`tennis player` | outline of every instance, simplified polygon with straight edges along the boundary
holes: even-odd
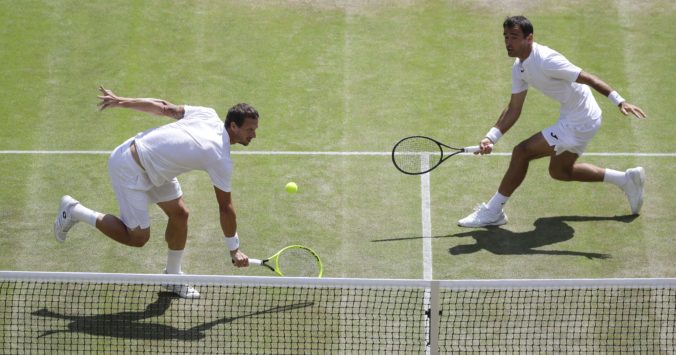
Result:
[[[642,206],[645,175],[643,167],[632,168],[623,172],[599,167],[589,164],[576,162],[601,126],[602,112],[593,95],[590,87],[607,97],[625,115],[631,114],[640,119],[647,117],[642,109],[627,102],[604,81],[574,65],[561,54],[552,49],[534,42],[532,23],[522,15],[506,18],[503,24],[503,33],[507,54],[516,59],[512,67],[512,92],[509,104],[502,112],[497,122],[480,142],[481,154],[490,154],[493,145],[513,126],[520,116],[529,86],[533,86],[549,97],[560,103],[560,115],[556,123],[520,143],[514,148],[509,166],[495,195],[486,203],[481,203],[470,215],[458,221],[461,227],[481,227],[502,225],[508,222],[503,207],[525,178],[531,160],[550,157],[549,172],[552,178],[563,181],[604,182],[616,185],[622,189],[628,198],[632,214],[638,214]]]
[[[127,140],[114,150],[109,159],[109,172],[120,209],[120,217],[93,211],[69,196],[63,196],[54,225],[55,238],[60,242],[64,242],[70,229],[79,221],[90,224],[112,239],[125,245],[136,247],[143,247],[150,238],[149,203],[156,203],[168,217],[165,237],[168,247],[168,253],[165,274],[181,274],[181,261],[187,238],[189,212],[184,202],[180,185],[176,177],[183,173],[194,170],[202,170],[208,173],[212,181],[220,213],[220,223],[230,255],[236,267],[248,266],[248,257],[239,249],[236,216],[231,197],[231,184],[232,164],[229,147],[234,144],[248,145],[256,136],[259,114],[254,108],[246,104],[237,104],[228,111],[224,124],[212,108],[175,105],[164,100],[148,98],[126,98],[117,96],[110,90],[100,87],[100,110],[118,107],[131,109],[175,119],[172,123],[146,130]],[[199,298],[199,292],[188,285],[174,285],[169,288],[183,298]]]

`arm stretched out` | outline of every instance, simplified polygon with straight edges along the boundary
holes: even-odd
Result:
[[[173,118],[177,120],[183,118],[184,112],[183,106],[175,105],[165,100],[149,98],[127,98],[118,96],[112,92],[112,91],[101,86],[99,89],[103,95],[97,96],[101,101],[98,105],[101,111],[108,108],[119,107],[127,108],[162,116]]]
[[[578,83],[585,84],[593,88],[604,96],[609,97],[614,92],[621,101],[618,104],[619,109],[625,116],[631,113],[637,118],[642,119],[647,117],[643,110],[639,107],[625,101],[606,83],[595,75],[582,71],[579,75],[576,81]]]

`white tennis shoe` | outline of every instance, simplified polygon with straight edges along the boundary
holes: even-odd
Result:
[[[507,216],[501,209],[498,214],[490,210],[485,203],[481,203],[480,205],[476,206],[473,213],[466,217],[458,221],[458,225],[462,227],[468,227],[472,228],[494,226],[498,226],[503,225],[507,223]]]
[[[643,199],[645,179],[645,170],[641,167],[637,167],[626,170],[627,182],[621,187],[626,195],[630,205],[632,214],[639,214],[641,208],[643,203]]]
[[[60,204],[59,211],[54,223],[54,234],[57,241],[62,243],[66,240],[68,231],[79,221],[72,217],[72,208],[79,203],[79,202],[70,196],[66,195],[61,198]]]
[[[190,299],[195,299],[200,297],[200,293],[194,288],[190,286],[185,284],[181,285],[177,284],[169,284],[164,286],[167,290],[176,294],[181,298]],[[180,271],[179,275],[183,275],[184,273]],[[165,269],[163,274],[167,274],[166,269]]]

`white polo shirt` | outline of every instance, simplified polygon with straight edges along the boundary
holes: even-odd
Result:
[[[189,106],[184,106],[185,112],[183,118],[172,123],[147,130],[138,134],[135,138],[135,145],[142,164],[153,185],[159,186],[183,173],[194,170],[202,170],[208,173],[214,186],[225,192],[231,192],[232,161],[230,155],[230,144],[229,137],[223,122],[212,108]]]
[[[525,91],[531,85],[539,90],[544,94],[560,103],[560,119],[568,122],[576,126],[584,125],[601,117],[602,112],[593,95],[589,86],[575,82],[582,69],[574,65],[561,54],[550,48],[534,42],[531,54],[522,62],[516,57],[512,70],[512,93],[519,93]]]

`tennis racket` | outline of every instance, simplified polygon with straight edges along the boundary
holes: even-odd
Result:
[[[319,256],[311,249],[301,245],[292,245],[284,248],[268,258],[262,260],[249,258],[249,265],[259,265],[267,268],[280,276],[301,277],[322,277],[323,271],[323,265]]]
[[[392,160],[396,168],[404,174],[413,175],[417,175],[424,174],[433,170],[450,157],[462,153],[472,153],[480,150],[480,146],[470,146],[462,148],[458,148],[447,145],[429,137],[421,136],[410,136],[399,141],[394,147],[392,151]]]

